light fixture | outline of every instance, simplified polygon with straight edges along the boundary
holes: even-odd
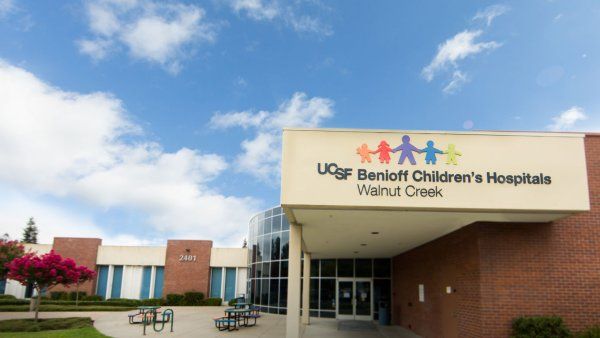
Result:
[[[362,243],[361,246],[367,246],[367,244],[366,243]]]
[[[380,233],[376,231],[375,231],[370,233],[373,235],[376,235]]]
[[[358,254],[359,252],[358,251],[354,251],[354,254]]]

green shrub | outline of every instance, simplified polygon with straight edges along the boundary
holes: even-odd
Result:
[[[149,299],[146,299],[140,300],[140,305],[143,306],[159,306],[163,305],[164,302],[163,299],[159,298],[153,298]]]
[[[103,297],[99,295],[88,295],[90,296],[86,296],[79,300],[88,301],[102,301],[103,299]]]
[[[571,337],[571,333],[565,325],[561,317],[549,316],[551,317],[520,317],[514,320],[512,324],[512,338],[566,338]]]
[[[44,312],[45,311],[126,311],[138,308],[135,306],[112,306],[108,305],[96,306],[92,305],[82,306],[81,305],[77,307],[73,305],[46,305],[42,304],[40,307],[40,311]],[[29,305],[0,305],[0,312],[29,312]]]
[[[237,304],[238,299],[236,298],[229,300],[228,305],[231,306],[235,306],[233,305]]]
[[[201,292],[185,292],[183,296],[183,301],[182,305],[191,306],[196,306],[201,305],[202,301],[204,298],[204,294]]]
[[[77,328],[92,327],[92,320],[88,317],[70,317],[66,318],[39,319],[37,323],[32,319],[18,319],[4,320],[0,321],[0,332],[31,332],[53,330],[75,329]]]
[[[71,291],[69,294],[69,300],[75,301],[77,298],[77,293],[79,293],[79,298],[77,299],[82,300],[85,296],[86,298],[87,293],[84,291],[78,291],[80,292],[75,291]]]
[[[68,297],[69,299],[67,292],[63,291],[53,291],[51,292],[50,293],[50,299],[53,300],[69,300]]]
[[[141,301],[136,299],[115,298],[114,298],[112,298],[105,301],[112,304],[116,304],[128,306],[139,306],[141,305]]]
[[[180,294],[168,294],[166,297],[166,305],[173,306],[183,305],[183,300],[184,296]]]
[[[29,304],[30,302],[29,300],[21,299],[0,299],[0,305],[22,305]]]
[[[575,337],[578,338],[600,338],[600,326],[595,326],[587,329],[582,332],[576,334]]]
[[[222,299],[220,298],[209,298],[202,300],[200,305],[207,306],[220,306],[222,303]]]
[[[11,299],[16,299],[16,297],[12,295],[7,294],[4,294],[0,295],[0,300]]]

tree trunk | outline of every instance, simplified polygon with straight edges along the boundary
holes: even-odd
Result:
[[[79,289],[79,282],[77,282],[76,287],[76,308],[78,307],[78,303]]]
[[[37,294],[37,300],[35,306],[35,320],[33,321],[37,322],[38,321],[38,317],[39,309],[41,301],[41,288],[37,287],[36,286]]]

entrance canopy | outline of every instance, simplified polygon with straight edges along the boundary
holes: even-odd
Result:
[[[302,225],[302,248],[315,258],[368,257],[391,257],[477,221],[508,222],[547,222],[590,209],[583,134],[563,133],[390,131],[374,130],[284,129],[283,134],[283,147],[281,203],[291,223]]]

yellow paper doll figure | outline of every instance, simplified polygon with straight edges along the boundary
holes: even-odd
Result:
[[[457,165],[457,160],[456,156],[462,156],[462,153],[456,150],[454,144],[449,144],[447,150],[442,153],[447,154],[446,160],[446,164],[450,164]]]

